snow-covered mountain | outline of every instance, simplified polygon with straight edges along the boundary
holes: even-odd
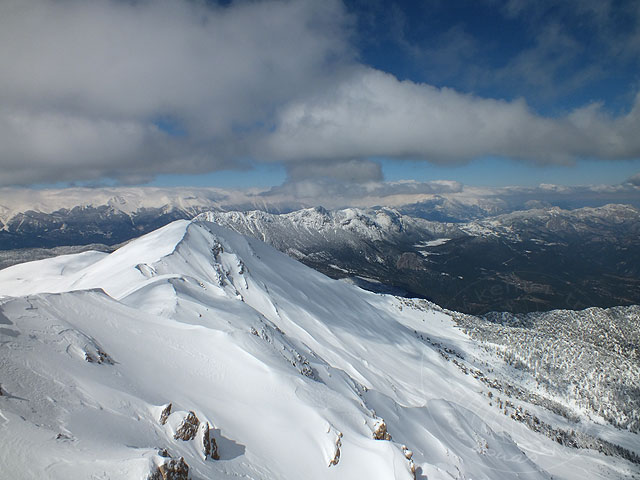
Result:
[[[227,198],[225,192],[214,189],[185,189],[131,188],[38,190],[0,189],[0,249],[36,248],[81,245],[92,243],[114,245],[149,232],[178,219],[191,218],[201,212],[216,209],[222,199]]]
[[[113,245],[151,231],[176,219],[189,218],[206,211],[238,211],[259,210],[274,213],[283,213],[321,205],[333,211],[353,206],[364,210],[382,205],[395,208],[402,214],[433,221],[451,223],[466,223],[516,211],[556,207],[571,209],[589,206],[596,207],[612,203],[627,204],[640,208],[640,187],[629,183],[621,185],[578,187],[553,186],[488,188],[468,186],[448,181],[425,182],[400,181],[374,183],[362,185],[316,185],[312,188],[288,184],[271,188],[238,190],[234,189],[183,187],[124,187],[37,189],[0,188],[0,250],[20,248],[36,248],[99,243]],[[309,191],[315,192],[315,196],[306,196]]]
[[[400,214],[396,209],[387,208],[365,209],[350,208],[332,211],[318,207],[299,210],[284,214],[272,214],[261,211],[237,212],[209,212],[202,214],[200,218],[222,225],[229,226],[242,233],[266,240],[271,244],[284,248],[285,244],[292,248],[305,248],[309,245],[324,243],[328,245],[339,244],[352,244],[359,248],[364,241],[372,242],[381,241],[400,243],[409,243],[426,239],[440,237],[444,235],[461,235],[462,233],[455,225],[429,221]]]
[[[22,261],[60,254],[60,250],[47,251],[41,247],[95,244],[101,251],[112,251],[114,246],[177,219],[190,218],[209,207],[218,209],[202,217],[266,242],[317,270],[334,278],[350,277],[360,285],[372,290],[426,298],[449,308],[475,314],[497,311],[526,312],[556,309],[580,309],[592,306],[607,307],[640,303],[640,291],[637,280],[640,274],[640,209],[627,205],[606,205],[602,207],[564,210],[555,207],[531,209],[464,223],[435,222],[403,214],[397,209],[382,207],[363,209],[351,208],[331,211],[317,207],[280,214],[267,213],[263,210],[241,211],[220,211],[223,197],[200,201],[196,192],[183,191],[183,197],[168,197],[153,189],[144,201],[139,198],[146,190],[140,189],[118,203],[112,198],[107,206],[96,204],[50,213],[27,212],[13,217],[0,232],[0,268]]]
[[[617,429],[577,404],[551,408],[531,375],[504,362],[494,351],[461,331],[463,318],[427,302],[374,294],[318,273],[261,242],[205,221],[178,221],[131,242],[113,253],[87,252],[17,265],[0,271],[0,478],[212,479],[217,478],[290,479],[478,479],[619,478],[640,474],[638,434]]]
[[[81,245],[93,242],[111,245],[136,237],[178,219],[190,219],[200,213],[212,211],[239,211],[256,210],[275,213],[295,211],[293,215],[282,219],[288,219],[290,224],[300,220],[306,229],[319,227],[328,223],[329,212],[323,209],[310,208],[295,212],[307,204],[269,195],[259,191],[232,191],[210,188],[139,188],[129,187],[96,189],[82,188],[58,190],[33,190],[0,189],[0,250],[23,248],[34,248]],[[367,238],[381,236],[388,238],[391,233],[415,234],[414,229],[434,228],[435,222],[428,227],[429,222],[405,216],[401,217],[397,211],[390,213],[385,208],[380,214],[374,213],[376,218],[364,225],[358,225],[358,220],[364,217],[363,210],[347,209],[337,211],[335,220],[339,222],[341,230],[345,222],[353,222],[346,228],[354,234],[359,233]],[[270,216],[260,217],[256,212],[251,220],[256,224]],[[371,233],[369,228],[377,221],[382,222],[377,225],[378,232]],[[395,231],[405,223],[404,230]]]
[[[400,214],[397,210],[387,208],[338,210],[308,209],[277,215],[260,212],[209,212],[200,217],[263,240],[304,263],[334,278],[354,277],[359,284],[375,289],[381,284],[428,299],[452,309],[478,314],[493,310],[519,312],[542,311],[560,308],[579,309],[595,306],[607,307],[640,303],[640,291],[637,280],[640,276],[640,209],[626,205],[607,205],[603,207],[566,210],[557,208],[535,209],[464,223],[439,223]]]
[[[331,211],[318,207],[299,210],[285,214],[272,214],[260,211],[240,212],[208,212],[201,214],[198,218],[228,227],[239,233],[260,239],[317,270],[335,278],[358,276],[368,278],[386,285],[399,287],[400,291],[407,291],[407,282],[398,281],[400,267],[416,264],[416,245],[442,238],[467,236],[457,225],[429,221],[400,214],[397,210],[388,208],[364,209],[351,208]]]
[[[640,234],[640,209],[630,205],[618,204],[609,204],[596,208],[587,207],[571,210],[565,210],[557,207],[532,209],[513,212],[467,223],[461,225],[461,230],[475,236],[492,236],[505,238],[513,242],[521,242],[525,240],[532,240],[538,243],[573,242],[578,238],[582,241],[605,242],[617,242],[619,238],[629,243]]]

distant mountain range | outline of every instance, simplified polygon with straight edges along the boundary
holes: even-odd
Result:
[[[516,205],[490,196],[478,197],[432,195],[430,199],[393,208],[339,209],[308,208],[280,213],[281,202],[261,203],[265,197],[208,189],[132,189],[97,190],[91,201],[80,202],[84,194],[81,190],[39,192],[31,199],[8,195],[0,212],[0,268],[22,261],[60,254],[61,250],[47,252],[49,248],[65,246],[64,254],[85,250],[88,244],[101,251],[110,251],[117,245],[178,219],[188,219],[202,213],[210,220],[265,241],[302,262],[334,278],[349,278],[364,288],[425,298],[445,307],[474,314],[496,311],[529,312],[560,308],[579,309],[594,306],[607,307],[640,303],[640,209],[629,205],[611,205],[566,210],[555,206],[517,211],[508,211]],[[228,211],[237,207],[244,211]]]
[[[568,211],[556,208],[529,210],[467,223],[438,223],[410,217],[391,209],[360,210],[349,209],[332,212],[321,209],[309,209],[282,215],[274,215],[261,212],[214,212],[203,214],[206,219],[260,239],[308,265],[334,278],[350,277],[362,287],[386,292],[385,287],[394,287],[393,292],[423,297],[448,308],[475,314],[493,311],[530,312],[559,308],[580,309],[592,306],[610,306],[640,303],[640,210],[630,206],[610,205],[599,208],[587,208]]]

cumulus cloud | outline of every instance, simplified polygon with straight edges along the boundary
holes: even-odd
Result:
[[[634,108],[626,115],[614,119],[602,112],[598,105],[590,105],[561,118],[545,118],[531,111],[524,100],[509,102],[462,94],[453,90],[399,80],[392,75],[369,68],[359,68],[336,88],[299,102],[291,102],[280,111],[276,131],[265,140],[265,150],[275,158],[294,159],[298,158],[327,159],[380,156],[421,158],[436,162],[459,162],[486,155],[525,159],[545,163],[569,162],[580,157],[615,159],[640,157],[640,139],[636,133],[640,128],[640,100],[636,100]]]
[[[268,123],[273,108],[321,87],[340,73],[342,63],[351,58],[342,3],[336,0],[317,2],[311,0],[250,2],[237,2],[223,8],[199,2],[161,0],[136,2],[85,0],[8,0],[0,3],[0,126],[0,158],[3,183],[95,177],[117,173],[121,175],[177,171],[189,173],[233,166],[246,152],[245,144],[252,134]],[[166,129],[167,119],[176,127]]]
[[[381,205],[392,206],[398,206],[422,201],[436,196],[461,194],[465,187],[460,182],[443,180],[424,182],[409,180],[388,182],[382,181],[342,181],[323,177],[310,178],[304,177],[297,179],[289,178],[284,184],[255,194],[254,200],[264,201],[265,209],[269,209],[268,205],[275,205],[286,206],[290,209],[296,209],[305,206],[314,206],[321,205],[327,208],[341,208],[353,206],[362,207],[369,207]]]
[[[251,161],[284,162],[289,175],[289,187],[315,177],[368,185],[382,179],[379,165],[368,160],[373,157],[406,158],[436,162],[464,162],[480,156],[495,155],[541,162],[566,162],[582,157],[613,159],[640,157],[640,99],[627,114],[611,118],[596,103],[554,119],[534,113],[524,100],[501,101],[398,79],[392,75],[359,64],[350,42],[350,20],[340,0],[268,0],[260,2],[237,1],[225,6],[178,0],[139,1],[103,0],[7,0],[0,3],[0,167],[0,185],[113,178],[125,183],[143,181],[161,173],[194,173],[244,167]]]
[[[638,187],[640,187],[640,173],[639,173],[630,177],[627,181],[629,183]]]

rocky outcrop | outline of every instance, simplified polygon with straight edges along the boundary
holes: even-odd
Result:
[[[387,428],[386,423],[382,419],[377,425],[373,432],[373,438],[376,440],[385,440],[390,441],[391,439],[391,435],[387,432]]]
[[[113,365],[115,363],[110,356],[105,352],[97,347],[95,353],[90,353],[92,352],[85,351],[85,360],[90,363],[105,364]]]
[[[410,450],[404,445],[402,445],[402,450],[405,457],[408,461],[409,466],[409,470],[412,475],[412,478],[415,480],[416,478],[416,466],[413,460],[412,461],[413,454],[414,453]]]
[[[330,467],[338,464],[340,459],[341,454],[340,447],[342,446],[341,439],[343,435],[341,432],[338,432],[337,438],[335,444],[335,450],[334,455],[330,461],[328,466]]]
[[[180,439],[186,441],[192,440],[196,436],[200,422],[199,420],[193,411],[190,411],[186,418],[185,418],[176,431],[174,435],[174,439]]]
[[[203,444],[203,451],[205,459],[210,458],[214,460],[220,460],[217,443],[215,439],[212,435],[211,429],[209,424],[207,421],[203,426],[202,430],[203,430],[202,438]]]
[[[182,456],[179,460],[172,459],[158,466],[154,472],[148,477],[148,480],[188,480],[189,474],[189,467]]]
[[[175,440],[191,441],[198,437],[195,444],[200,443],[201,451],[205,461],[209,458],[216,460],[220,459],[217,442],[213,435],[213,428],[208,421],[200,422],[194,411],[189,411],[176,430],[173,436]],[[159,421],[162,426],[168,423],[172,410],[172,402],[165,406],[160,415]],[[174,420],[176,415],[180,413],[175,411]],[[175,425],[172,420],[171,425]]]
[[[172,405],[172,403],[169,403],[163,410],[160,417],[159,421],[161,425],[165,425],[171,413]]]

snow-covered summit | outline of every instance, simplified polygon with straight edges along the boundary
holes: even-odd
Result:
[[[167,478],[171,471],[178,478],[201,479],[224,478],[284,479],[345,478],[353,479],[540,478],[606,478],[637,472],[633,465],[618,457],[561,445],[515,420],[525,408],[556,431],[571,428],[566,418],[529,403],[497,407],[497,400],[486,396],[495,375],[510,375],[510,367],[494,360],[458,329],[451,314],[429,304],[373,294],[321,275],[256,239],[245,237],[209,221],[176,221],[109,254],[89,252],[22,264],[0,271],[0,471],[12,478]],[[608,433],[629,445],[625,434]],[[310,212],[310,216],[321,219],[323,211]]]
[[[460,225],[461,230],[471,235],[480,236],[498,236],[511,240],[520,241],[524,238],[547,238],[553,241],[563,240],[569,237],[579,236],[589,240],[605,236],[610,236],[616,233],[622,236],[629,234],[637,236],[640,231],[640,209],[630,205],[618,204],[608,204],[597,208],[587,207],[572,210],[568,210],[557,207],[539,208],[513,212]]]
[[[433,238],[446,234],[453,235],[461,235],[456,226],[403,215],[398,210],[390,208],[361,209],[352,208],[330,211],[320,207],[303,209],[284,214],[272,214],[261,211],[237,212],[222,212],[214,211],[201,214],[196,218],[232,228],[235,231],[261,239],[281,249],[286,245],[287,248],[303,248],[324,243],[328,245],[345,244],[362,248],[363,242],[408,242]]]

